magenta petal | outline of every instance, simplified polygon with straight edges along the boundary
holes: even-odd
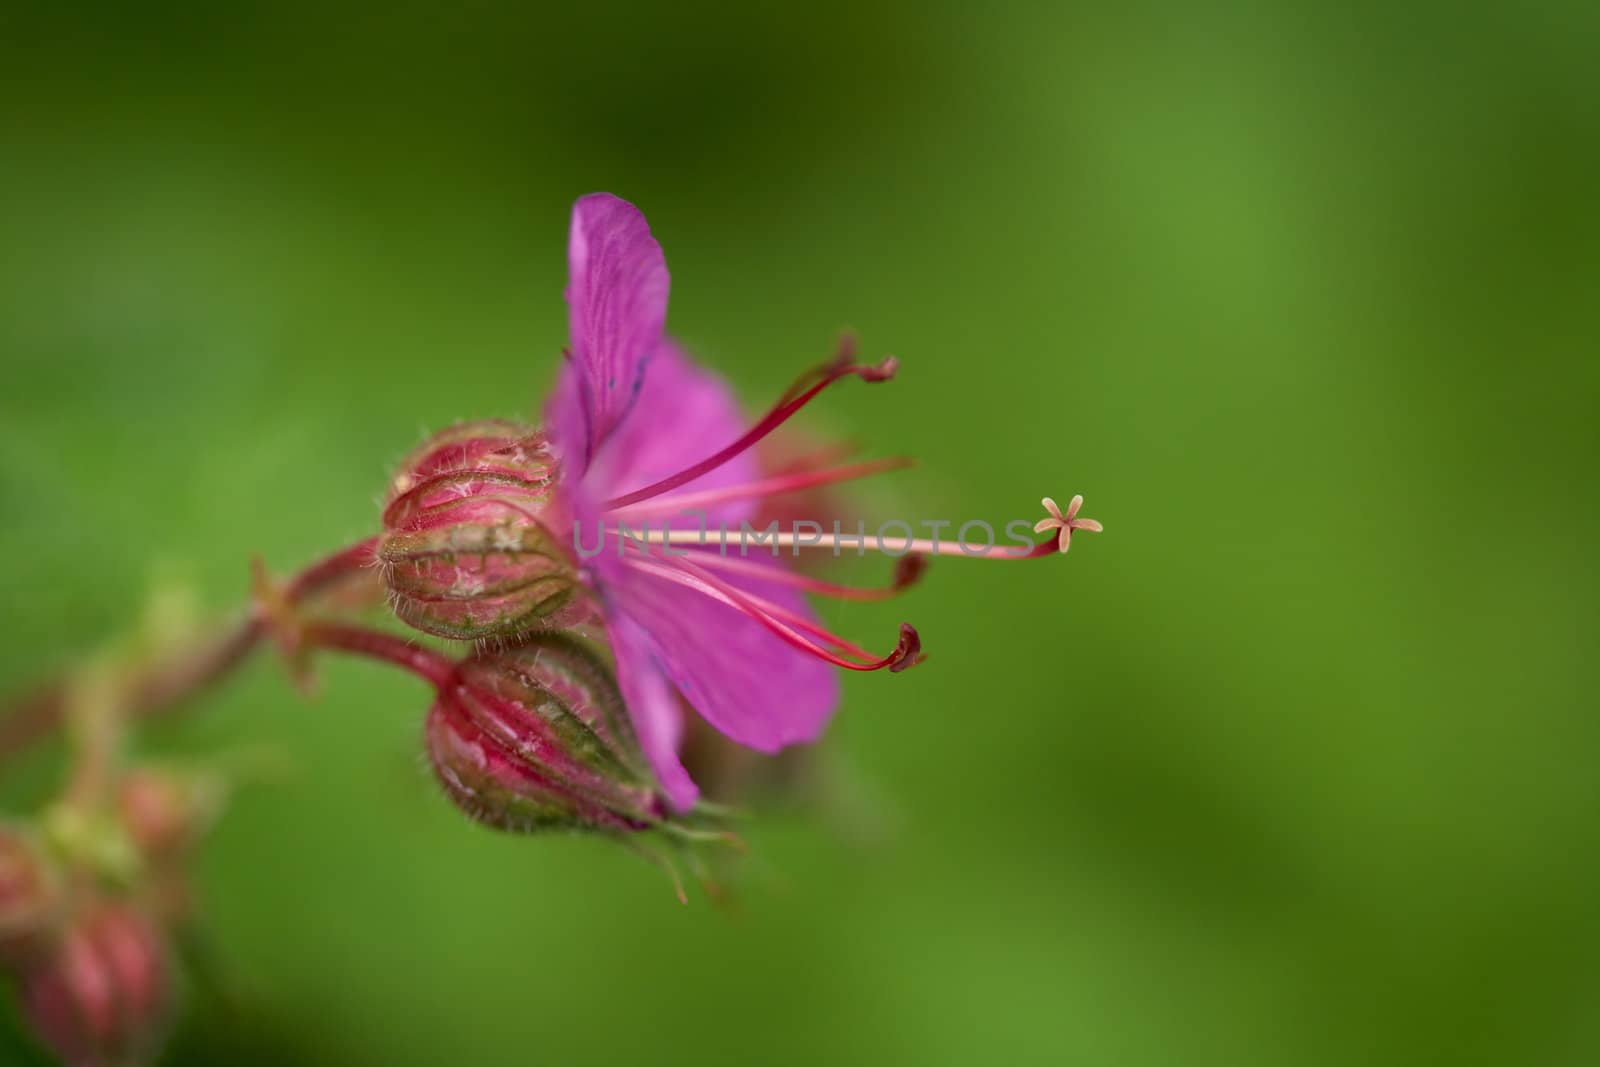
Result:
[[[647,361],[660,343],[669,292],[669,278],[661,248],[652,236],[643,214],[629,203],[609,194],[591,194],[578,200],[573,211],[569,243],[569,284],[565,295],[569,306],[570,353],[548,415],[558,442],[569,451],[569,461],[581,470],[630,409],[642,386]]]
[[[649,637],[627,618],[613,616],[608,625],[608,634],[616,661],[618,682],[639,742],[672,808],[679,813],[690,810],[698,798],[698,789],[679,760],[678,752],[684,728],[683,713],[676,696],[656,660]]]
[[[609,603],[650,634],[661,667],[689,703],[716,729],[739,744],[765,752],[818,738],[840,700],[838,671],[826,662],[793,647],[738,610],[675,583],[630,569],[609,591]],[[727,580],[809,620],[815,617],[802,596],[794,590],[741,578]]]
[[[616,430],[594,463],[589,491],[594,497],[613,498],[669,477],[727,446],[744,432],[746,422],[728,385],[718,376],[697,366],[671,339],[664,339],[649,360],[649,368],[639,395],[627,419]],[[761,475],[754,451],[739,456],[672,492],[693,492],[755,481]],[[756,503],[746,500],[707,509],[708,521],[734,524],[753,513]],[[664,517],[676,528],[697,529],[699,520],[655,511],[650,523],[657,528]],[[670,494],[659,503],[670,504]]]
[[[585,395],[584,376],[569,357],[560,369],[553,387],[545,403],[544,414],[545,427],[563,465],[563,478],[581,479],[588,467],[589,455],[588,433],[589,417],[584,400]]]

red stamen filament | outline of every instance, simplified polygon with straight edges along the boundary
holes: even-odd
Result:
[[[686,564],[682,569],[732,598],[737,598],[742,604],[726,600],[722,601],[742,610],[747,606],[785,625],[814,637],[823,644],[866,664],[876,663],[879,658],[864,648],[838,635],[832,633],[809,619],[774,603],[766,597],[731,586],[715,576],[707,573],[692,564]]]
[[[795,398],[814,382],[820,380],[832,371],[853,365],[856,361],[857,341],[853,333],[844,333],[840,337],[832,357],[825,361],[807,369],[781,394],[775,405],[781,405]]]
[[[856,376],[867,382],[883,381],[892,377],[898,365],[894,357],[888,357],[880,363],[872,366],[836,361],[817,371],[804,376],[747,432],[727,447],[676,474],[607,502],[607,510],[617,510],[661,495],[688,483],[721,466],[756,444],[782,425],[831,384],[845,377]],[[821,379],[801,392],[800,386],[818,373]]]
[[[778,475],[736,485],[670,496],[620,509],[619,521],[648,515],[676,513],[746,499],[760,499],[774,495],[857,479],[882,472],[910,467],[916,462],[908,457],[892,457],[831,468]]]
[[[770,471],[772,475],[799,473],[840,463],[860,451],[860,443],[850,440],[844,440],[825,445],[785,460]]]
[[[898,560],[892,584],[886,587],[866,588],[849,586],[828,582],[750,559],[707,552],[693,554],[694,562],[700,566],[749,576],[758,580],[844,601],[867,602],[886,600],[898,595],[917,582],[926,568],[926,556],[907,555]]]
[[[692,589],[727,605],[758,622],[776,636],[797,648],[840,668],[866,672],[887,669],[897,672],[919,660],[920,644],[914,628],[902,623],[900,641],[889,655],[874,659],[871,654],[847,641],[760,598],[734,588],[680,559],[668,565],[647,557],[628,561],[634,568]],[[857,658],[847,658],[803,635],[802,630],[813,634],[824,643]]]

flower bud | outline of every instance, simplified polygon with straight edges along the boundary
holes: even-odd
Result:
[[[16,825],[0,825],[0,960],[14,962],[28,956],[34,949],[50,919],[57,902],[57,878],[54,869],[33,834]]]
[[[153,923],[138,911],[124,904],[99,904],[63,930],[49,957],[23,975],[23,1011],[37,1034],[65,1063],[84,1067],[143,1061],[165,1031],[172,999],[171,974],[167,947]]]
[[[505,638],[539,628],[571,600],[576,590],[575,566],[567,545],[544,520],[553,503],[558,463],[542,433],[516,423],[490,421],[462,424],[435,435],[403,462],[391,485],[377,555],[396,611],[402,620],[425,632],[453,639]]]
[[[142,854],[149,858],[166,859],[182,854],[203,835],[214,819],[220,800],[219,784],[203,776],[178,774],[149,768],[138,768],[125,774],[118,785],[117,804],[122,823]]]
[[[434,769],[447,794],[468,815],[495,828],[523,832],[557,828],[633,831],[662,825],[666,805],[645,765],[610,667],[595,646],[564,633],[540,633],[516,647],[474,655],[463,661],[431,710],[426,725],[427,748]]]

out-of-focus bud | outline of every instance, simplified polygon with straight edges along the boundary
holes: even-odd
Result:
[[[470,816],[495,828],[526,832],[555,828],[630,831],[659,827],[666,818],[666,805],[645,765],[610,667],[591,645],[562,633],[541,633],[514,648],[479,653],[463,661],[430,712],[425,732],[432,766],[450,798]]]
[[[395,610],[402,620],[422,631],[451,639],[507,638],[551,624],[553,616],[571,601],[578,587],[570,547],[553,531],[563,525],[544,521],[553,507],[558,464],[543,434],[529,427],[500,420],[462,424],[435,435],[402,463],[391,485],[377,554]]]
[[[64,1062],[75,1067],[103,1067],[144,1061],[165,1034],[172,1000],[172,979],[168,948],[154,924],[138,910],[123,904],[99,904],[63,929],[49,957],[25,973],[23,980],[24,1013],[37,1034]]]
[[[0,824],[0,962],[17,963],[34,953],[57,905],[59,877],[34,834],[23,827],[12,824]]]
[[[223,788],[215,776],[141,768],[127,772],[120,781],[117,794],[118,809],[123,825],[143,855],[150,859],[166,859],[180,855],[199,840],[212,824],[221,805]]]

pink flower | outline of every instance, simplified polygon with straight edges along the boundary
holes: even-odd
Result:
[[[724,382],[696,366],[664,332],[669,280],[662,252],[637,208],[611,195],[594,193],[574,206],[569,246],[570,347],[539,429],[517,423],[468,423],[440,433],[407,458],[392,484],[375,553],[397,614],[412,626],[437,635],[508,647],[532,634],[577,625],[600,611],[633,732],[672,813],[692,809],[699,791],[680,761],[687,704],[727,739],[767,754],[818,738],[839,702],[838,669],[898,672],[922,660],[917,630],[903,623],[893,649],[879,656],[823,628],[804,599],[808,593],[853,600],[881,599],[915,583],[926,555],[974,554],[952,542],[823,532],[828,516],[760,541],[745,541],[740,527],[773,512],[771,497],[807,493],[824,502],[823,487],[908,465],[904,458],[847,463],[848,449],[817,449],[777,470],[762,470],[758,446],[833,383],[849,378],[878,383],[894,376],[896,361],[859,364],[847,342],[832,359],[802,375],[755,423],[747,425]],[[775,550],[844,547],[898,556],[894,579],[882,589],[849,588],[789,569]],[[1054,542],[981,552],[990,558],[1023,559],[1056,554]],[[492,774],[477,784],[497,796],[506,783]]]
[[[718,526],[736,530],[768,497],[905,465],[903,459],[835,466],[828,460],[763,478],[753,448],[829,385],[848,376],[871,382],[888,380],[897,368],[892,357],[875,366],[858,364],[847,344],[834,360],[804,375],[748,430],[725,383],[693,364],[663,332],[670,281],[663,256],[641,212],[616,196],[593,193],[575,204],[569,244],[570,351],[546,412],[546,429],[562,464],[557,490],[578,530],[583,581],[601,596],[622,691],[640,743],[674,809],[692,807],[698,790],[678,759],[685,726],[680,694],[709,724],[737,743],[765,753],[818,738],[839,701],[837,669],[899,671],[921,660],[919,635],[907,623],[893,651],[878,657],[821,627],[802,595],[806,591],[855,599],[874,598],[908,586],[920,569],[908,555],[889,590],[854,590],[796,574],[766,552],[719,551]],[[897,553],[939,552],[940,543],[909,540]],[[646,540],[626,535],[647,520],[655,526]],[[702,521],[712,532],[702,545]]]

